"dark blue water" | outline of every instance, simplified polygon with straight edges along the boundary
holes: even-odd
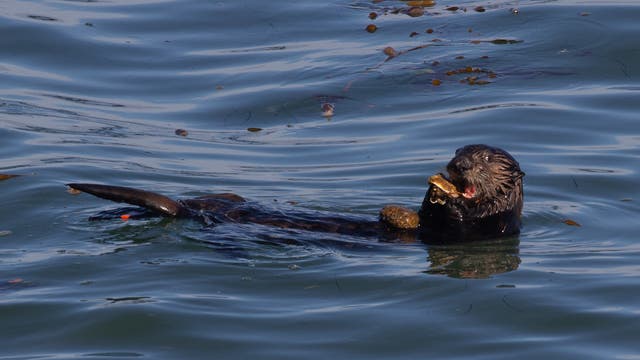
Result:
[[[301,1],[3,1],[0,8],[0,173],[24,175],[0,181],[0,359],[229,359],[426,358],[449,359],[639,359],[640,246],[638,242],[640,130],[638,123],[640,91],[640,5],[634,1],[436,1]],[[274,211],[323,211],[373,219],[384,204],[395,203],[417,208],[425,192],[427,177],[442,170],[458,146],[482,142],[505,148],[517,158],[526,174],[523,231],[518,237],[461,245],[431,245],[278,229],[266,226],[229,223],[208,228],[196,221],[163,219],[88,221],[89,217],[119,206],[87,195],[72,196],[65,191],[65,182],[95,182],[138,187],[181,198],[216,192],[235,192]],[[407,16],[409,5],[426,5],[423,16]],[[322,105],[333,104],[334,116],[322,117]],[[391,46],[398,55],[389,59],[382,51]],[[378,26],[373,34],[364,30],[369,23]]]

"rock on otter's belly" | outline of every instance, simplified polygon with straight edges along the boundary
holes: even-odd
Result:
[[[380,212],[380,221],[381,221],[389,226],[404,230],[415,229],[419,227],[420,223],[420,219],[417,212],[398,205],[386,205]]]

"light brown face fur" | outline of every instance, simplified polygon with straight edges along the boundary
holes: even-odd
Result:
[[[466,200],[467,205],[471,208],[477,207],[482,217],[509,209],[516,209],[519,215],[522,207],[522,178],[524,174],[520,169],[518,162],[510,155],[503,150],[485,145],[467,145],[457,150],[455,156],[446,167],[451,181]]]

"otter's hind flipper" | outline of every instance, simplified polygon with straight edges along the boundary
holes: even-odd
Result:
[[[143,190],[133,188],[95,184],[75,183],[66,184],[72,189],[88,193],[98,197],[117,202],[122,202],[143,207],[160,213],[168,216],[177,217],[185,214],[188,210],[180,203],[163,195]]]

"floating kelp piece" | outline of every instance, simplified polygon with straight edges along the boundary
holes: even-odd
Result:
[[[469,66],[463,68],[446,71],[445,75],[449,76],[460,75],[470,75],[460,79],[459,82],[464,84],[465,83],[469,85],[486,85],[492,83],[485,79],[492,79],[498,77],[493,71],[485,69]]]
[[[424,9],[421,7],[415,6],[410,8],[406,11],[406,13],[407,15],[413,17],[419,17],[424,15]]]
[[[6,174],[0,174],[0,181],[7,180],[12,178],[21,176],[22,175]]]
[[[581,225],[577,222],[573,220],[570,219],[566,219],[562,221],[567,225],[572,226],[581,227]]]
[[[435,5],[435,0],[413,0],[409,1],[406,1],[406,2],[408,6],[419,7],[431,7]]]
[[[386,47],[383,49],[383,53],[389,56],[396,56],[397,54],[396,50],[394,48],[390,47]]]
[[[511,44],[515,44],[524,42],[522,41],[524,40],[506,39],[495,39],[488,42],[498,45]]]

